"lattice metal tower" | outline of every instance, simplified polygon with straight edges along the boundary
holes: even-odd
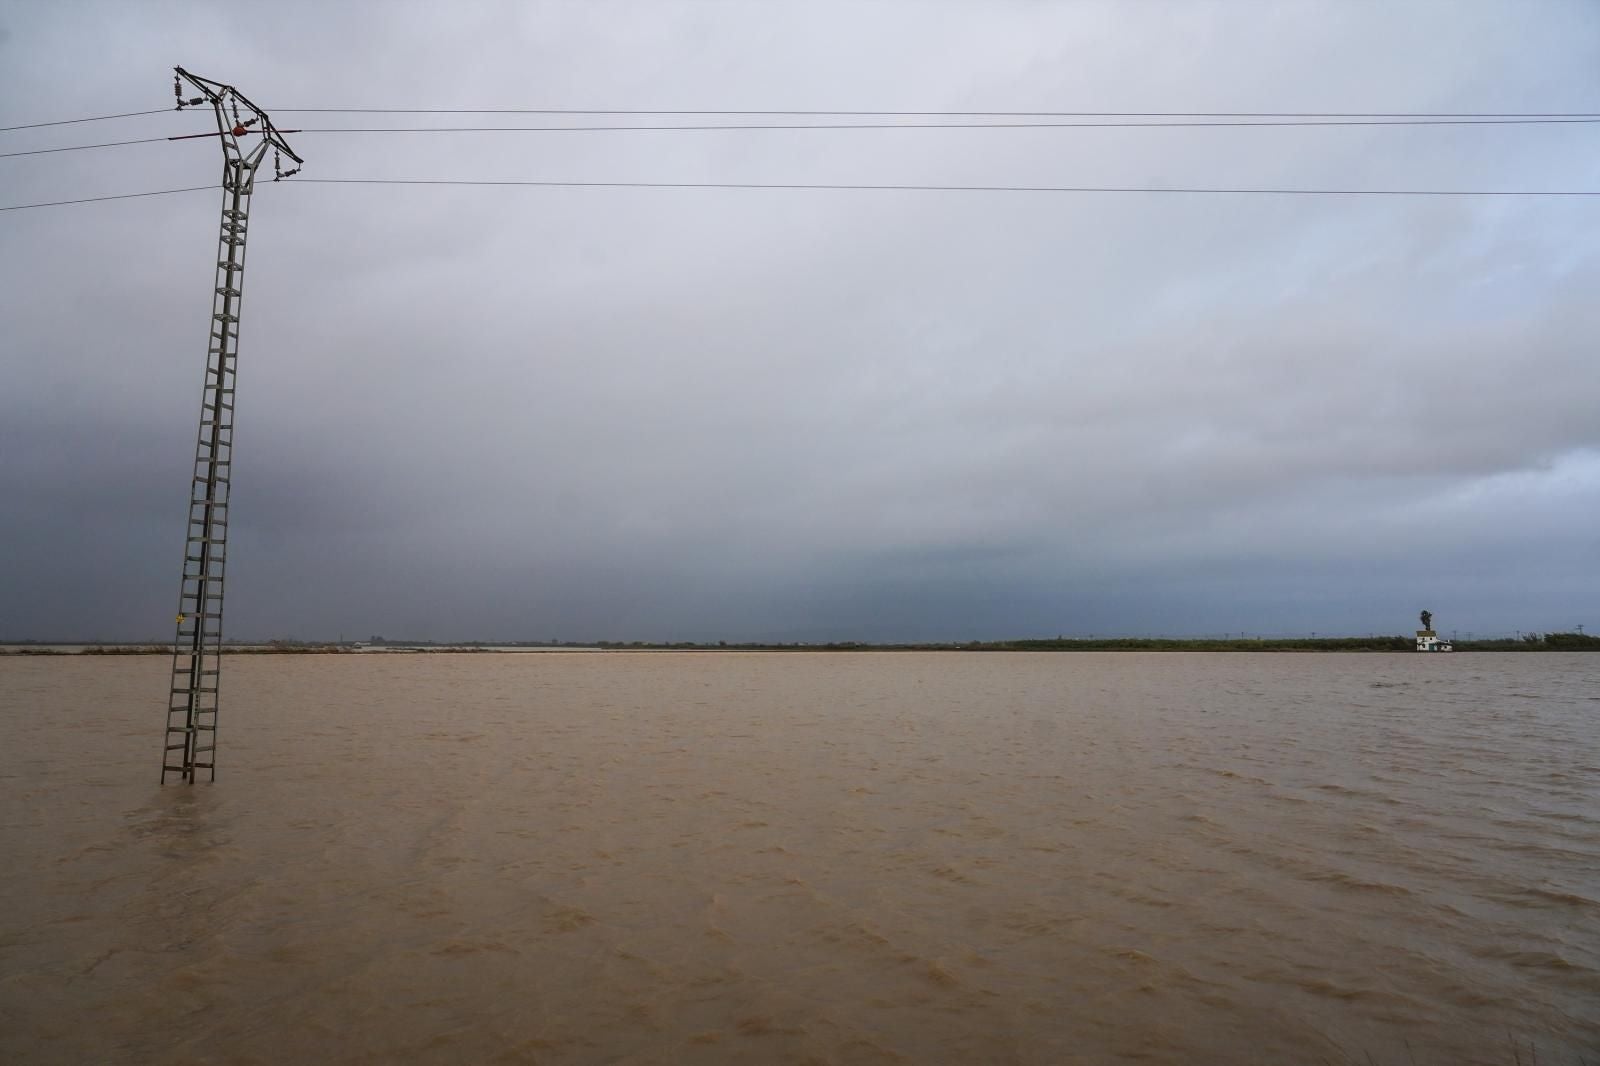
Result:
[[[258,169],[270,149],[274,157],[274,181],[297,172],[301,161],[264,112],[232,87],[194,75],[175,67],[174,88],[178,109],[209,105],[216,115],[217,133],[192,136],[218,136],[224,157],[221,187],[223,195],[208,356],[192,478],[161,782],[173,773],[192,784],[201,769],[214,781],[233,425],[239,320],[250,204]],[[295,162],[295,170],[282,171],[283,155]],[[200,95],[185,98],[185,85]]]

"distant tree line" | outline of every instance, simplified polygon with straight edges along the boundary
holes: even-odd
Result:
[[[1552,632],[1543,634],[1531,632],[1522,634],[1519,638],[1502,638],[1490,640],[1464,641],[1455,643],[1457,648],[1463,650],[1502,651],[1600,651],[1600,637],[1579,632]]]

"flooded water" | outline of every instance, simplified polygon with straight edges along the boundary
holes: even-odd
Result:
[[[158,657],[0,658],[0,1062],[1075,1063],[1600,1063],[1600,655],[822,654],[235,656],[225,664],[220,777],[215,785],[156,785],[168,661]]]

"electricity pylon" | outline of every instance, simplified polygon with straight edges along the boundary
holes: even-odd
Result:
[[[274,153],[274,181],[299,171],[282,171],[282,155],[302,163],[264,112],[233,87],[191,74],[178,66],[173,82],[178,109],[210,105],[216,115],[217,133],[190,136],[217,136],[223,149],[222,207],[207,363],[192,479],[162,771],[162,784],[171,773],[192,784],[199,770],[207,770],[214,781],[224,589],[238,334],[249,211],[257,173],[269,149]],[[200,94],[185,99],[185,83]]]

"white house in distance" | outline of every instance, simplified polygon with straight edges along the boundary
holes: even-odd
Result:
[[[1453,645],[1449,642],[1440,639],[1432,627],[1432,613],[1424,609],[1419,616],[1423,627],[1416,632],[1416,652],[1453,652]]]

